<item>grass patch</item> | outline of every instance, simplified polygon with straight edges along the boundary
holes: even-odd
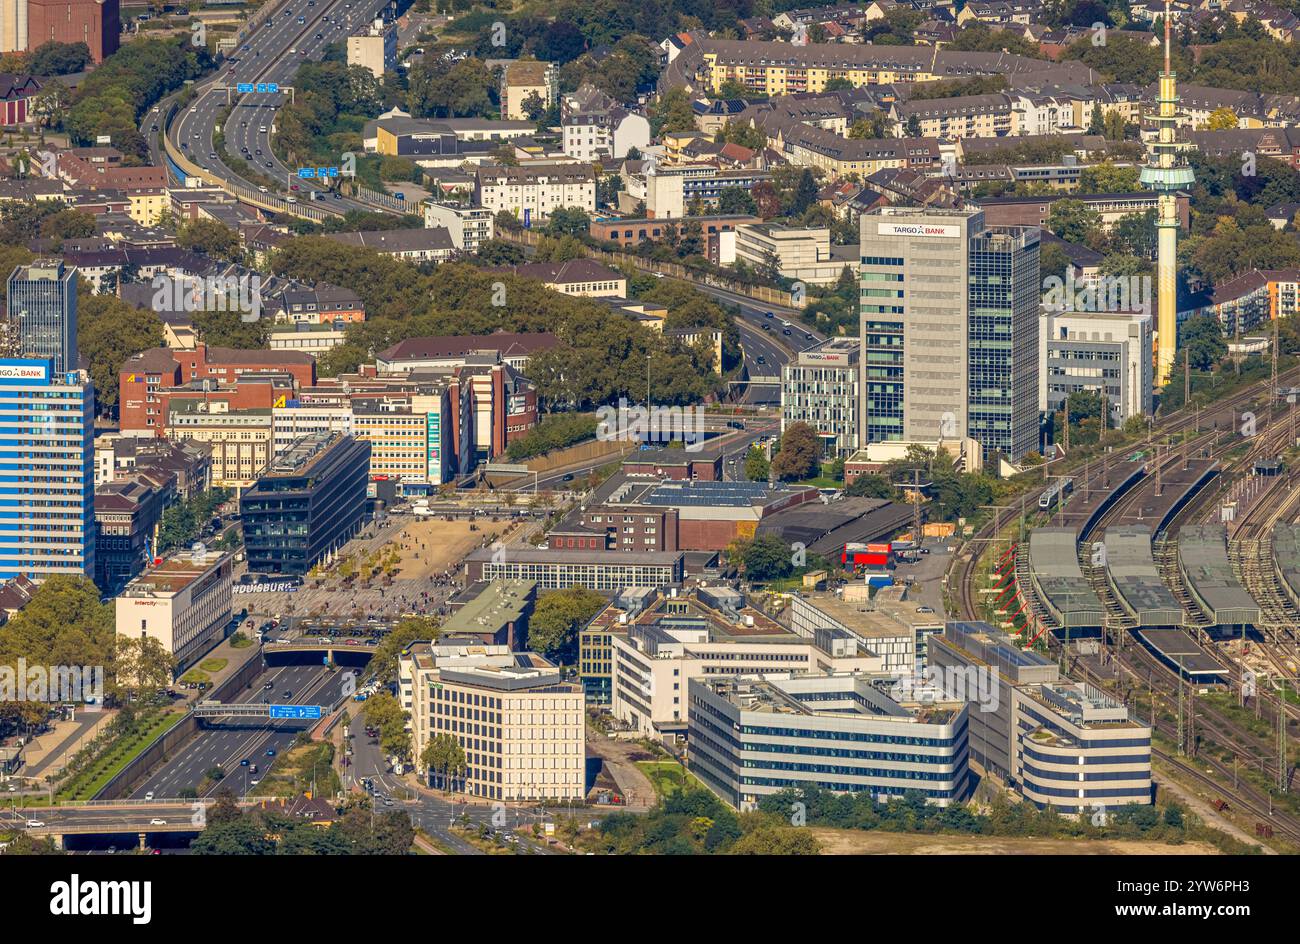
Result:
[[[220,671],[225,668],[228,663],[228,659],[215,657],[203,660],[198,667],[203,671],[209,673],[215,673]]]
[[[197,683],[202,682],[206,683],[211,681],[209,674],[196,667],[189,670],[181,676],[180,681],[187,683]]]
[[[115,776],[159,737],[186,717],[184,712],[167,712],[140,721],[134,731],[113,741],[96,760],[72,778],[57,793],[58,802],[75,802],[93,799],[107,784]]]
[[[674,795],[687,787],[694,789],[703,789],[703,785],[677,762],[673,760],[661,760],[659,761],[639,761],[635,764],[650,780],[658,797],[663,798]]]
[[[276,759],[270,769],[264,773],[262,781],[250,791],[250,796],[278,797],[291,798],[311,790],[315,784],[315,796],[329,796],[343,789],[333,766],[334,746],[327,742],[311,742],[291,747]]]
[[[233,649],[243,649],[253,645],[253,640],[241,632],[236,632],[230,639],[230,644]]]

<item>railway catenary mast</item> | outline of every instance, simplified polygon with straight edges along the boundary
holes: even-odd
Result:
[[[1176,258],[1178,225],[1177,192],[1190,188],[1195,174],[1178,156],[1175,138],[1177,94],[1176,77],[1171,65],[1171,26],[1169,0],[1165,0],[1164,15],[1165,67],[1159,79],[1157,123],[1158,135],[1150,145],[1147,164],[1140,170],[1141,185],[1158,193],[1157,233],[1158,237],[1157,282],[1157,322],[1158,348],[1155,385],[1161,388],[1169,382],[1175,357],[1177,326]]]

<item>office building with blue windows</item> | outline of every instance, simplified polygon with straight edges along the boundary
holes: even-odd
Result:
[[[47,358],[54,362],[54,376],[78,368],[76,348],[77,326],[77,268],[66,268],[59,259],[43,259],[16,267],[9,277],[7,284],[6,316],[9,344],[13,353],[32,358]]]
[[[273,460],[254,485],[241,495],[240,505],[244,543],[250,573],[302,575],[330,551],[338,549],[359,531],[365,516],[371,449],[371,443],[338,432],[320,432],[304,436]]]
[[[972,438],[981,444],[985,461],[998,454],[1014,461],[1038,449],[1038,338],[1041,297],[1038,227],[989,227],[981,209],[885,207],[860,217],[860,335],[862,344],[859,425],[861,442],[899,441],[927,443]]]
[[[986,697],[969,703],[971,765],[978,773],[1003,780],[1040,808],[1050,807],[1066,815],[1094,815],[1099,811],[1130,804],[1152,804],[1151,727],[1130,718],[1126,706],[1094,687],[1061,678],[1057,663],[1032,650],[1022,648],[1022,642],[982,621],[947,622],[943,635],[929,639],[930,666],[947,680],[987,676],[986,684],[964,686],[967,692],[980,692]]]
[[[967,704],[941,698],[923,703],[902,703],[889,694],[893,676],[876,679],[858,673],[841,674],[689,679],[688,738],[692,773],[729,804],[741,811],[753,809],[764,796],[807,783],[839,793],[867,793],[880,802],[917,791],[930,803],[945,806],[965,798],[969,789]]]
[[[54,359],[28,358],[0,358],[0,579],[6,580],[21,574],[38,581],[54,574],[93,576],[95,541],[94,492],[94,390],[85,371],[57,372]]]

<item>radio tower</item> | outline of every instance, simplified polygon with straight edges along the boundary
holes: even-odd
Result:
[[[1177,191],[1189,189],[1194,179],[1193,171],[1179,159],[1175,138],[1177,93],[1176,77],[1171,64],[1171,28],[1169,0],[1165,0],[1164,13],[1165,63],[1159,81],[1157,124],[1158,136],[1149,147],[1147,164],[1141,170],[1141,185],[1158,193],[1157,325],[1158,345],[1155,385],[1163,388],[1170,379],[1175,357],[1177,325],[1176,302],[1176,262],[1178,226]]]

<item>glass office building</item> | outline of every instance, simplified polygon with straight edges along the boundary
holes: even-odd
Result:
[[[264,474],[241,496],[240,507],[248,570],[253,573],[303,575],[329,551],[338,549],[358,531],[364,519],[370,459],[370,443],[343,434],[324,432],[305,436],[271,462]]]
[[[35,581],[55,574],[93,576],[95,543],[94,491],[94,389],[84,371],[56,372],[51,359],[0,358],[0,414],[5,419],[0,427],[0,579],[7,580],[22,574]]]
[[[990,228],[971,237],[968,255],[967,434],[981,444],[986,458],[998,452],[1013,460],[1039,448],[1038,381],[1038,340],[1041,293],[1039,261],[1039,230],[1034,227]]]
[[[7,316],[10,346],[17,346],[11,353],[22,357],[52,360],[54,376],[77,368],[77,302],[76,291],[77,269],[65,267],[59,259],[48,259],[17,267],[7,280]]]
[[[860,218],[861,438],[864,443],[886,441],[933,442],[970,437],[982,444],[985,460],[997,452],[1015,460],[1038,448],[1038,384],[1039,236],[1037,227],[989,228],[980,209],[886,207]]]

